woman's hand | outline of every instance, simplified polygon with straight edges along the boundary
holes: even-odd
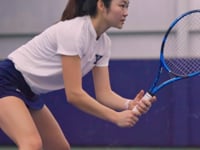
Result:
[[[133,127],[138,121],[139,120],[137,112],[133,112],[132,110],[125,110],[121,112],[117,112],[117,117],[115,119],[115,124],[120,127]]]
[[[139,116],[140,116],[145,113],[151,108],[152,104],[152,103],[156,101],[156,97],[154,96],[149,100],[148,101],[143,99],[144,95],[144,91],[142,89],[136,96],[133,100],[128,101],[128,110],[122,111],[123,112],[118,112],[118,114],[116,118],[116,122],[115,122],[118,126],[123,127],[133,127],[139,120]],[[136,106],[138,111],[133,111],[133,110]]]
[[[137,109],[139,112],[138,111],[139,115],[146,113],[147,112],[148,112],[152,105],[152,103],[156,101],[156,97],[154,95],[150,100],[146,100],[142,99],[144,95],[144,91],[142,89],[136,96],[133,101],[130,101],[128,108],[128,109],[133,110],[136,106],[137,108]]]

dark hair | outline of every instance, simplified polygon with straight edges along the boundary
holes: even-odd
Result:
[[[83,16],[87,15],[94,16],[97,14],[97,4],[98,0],[68,0],[67,6],[66,7],[63,12],[61,19],[61,21],[68,20],[79,16]],[[111,0],[101,0],[104,4],[106,8],[109,8],[110,6]]]

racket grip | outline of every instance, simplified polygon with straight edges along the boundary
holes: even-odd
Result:
[[[147,101],[151,100],[152,96],[151,94],[147,92],[147,94],[146,92],[142,99],[143,101]],[[137,105],[131,110],[134,112],[139,113],[139,111],[137,107]]]

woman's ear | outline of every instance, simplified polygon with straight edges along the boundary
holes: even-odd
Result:
[[[97,8],[102,11],[106,10],[105,9],[105,6],[102,0],[98,0],[97,3]]]

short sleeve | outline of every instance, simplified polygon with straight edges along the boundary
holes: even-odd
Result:
[[[63,55],[67,55],[71,56],[80,55],[78,56],[82,57],[81,48],[81,32],[80,28],[78,29],[77,29],[71,24],[66,21],[67,22],[60,22],[57,27],[56,31],[57,49],[57,54]]]

